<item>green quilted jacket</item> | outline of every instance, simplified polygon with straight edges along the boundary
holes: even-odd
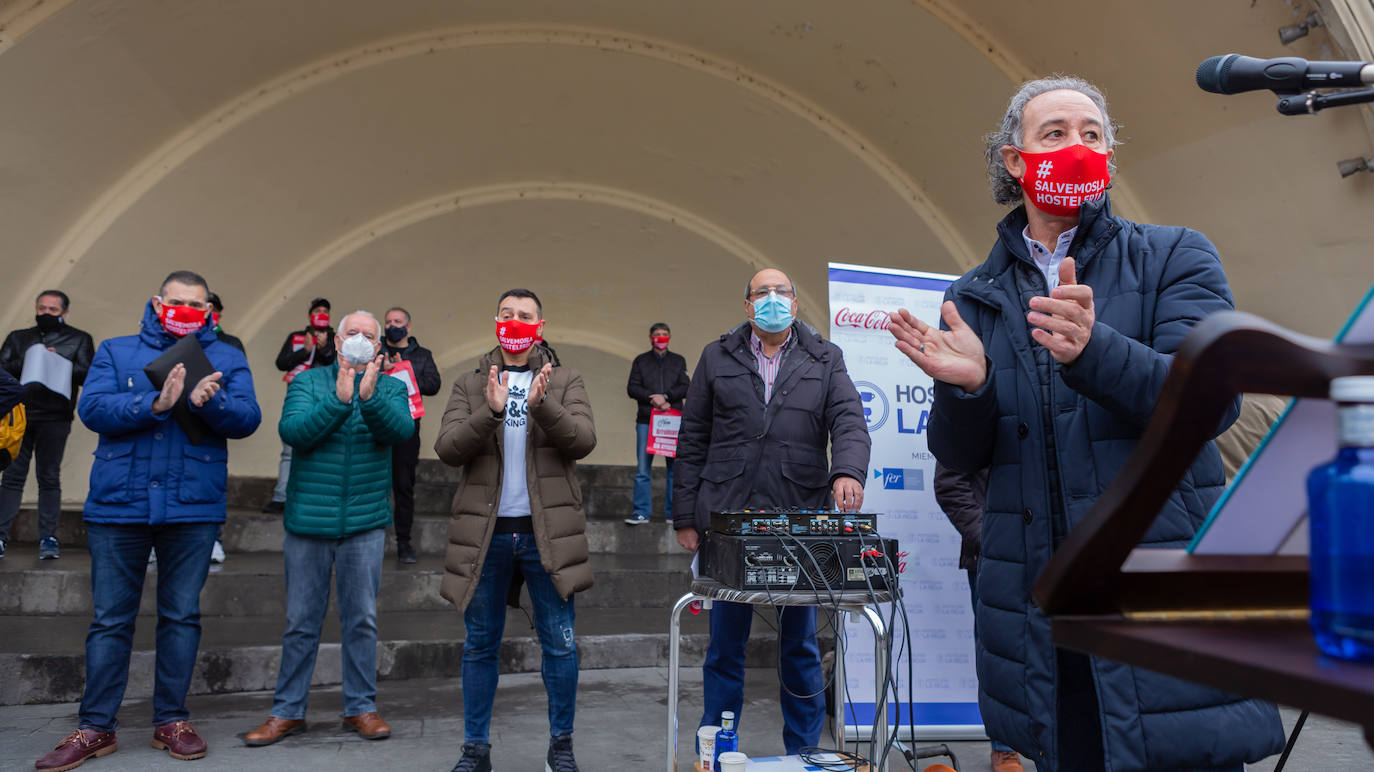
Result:
[[[293,449],[284,522],[286,530],[296,535],[320,538],[339,538],[385,526],[391,523],[392,447],[410,438],[416,430],[409,411],[406,386],[396,378],[379,376],[372,398],[361,402],[356,395],[356,385],[361,375],[355,377],[355,396],[350,404],[341,403],[336,394],[338,363],[309,369],[298,375],[289,385],[279,426],[279,435]]]

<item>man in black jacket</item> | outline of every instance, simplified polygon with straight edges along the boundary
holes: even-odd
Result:
[[[0,556],[19,508],[31,458],[34,462],[38,488],[39,559],[57,559],[61,552],[56,534],[61,506],[60,469],[80,387],[84,382],[94,354],[94,344],[90,335],[65,323],[71,302],[66,294],[56,289],[43,291],[36,299],[36,326],[11,332],[0,347],[0,365],[22,382],[26,361],[35,379],[26,383],[24,400],[27,417],[27,427],[21,449],[0,480]],[[37,382],[36,362],[27,361],[45,349],[69,363],[71,368],[70,380],[64,378],[62,384]]]
[[[627,395],[638,402],[636,421],[636,446],[637,468],[633,491],[633,514],[624,521],[632,526],[649,522],[652,507],[651,484],[651,466],[654,455],[647,451],[651,410],[681,409],[690,384],[685,358],[668,350],[671,333],[667,323],[659,322],[652,325],[649,332],[651,349],[637,356],[633,362],[627,384]],[[671,524],[674,457],[665,455],[667,474],[666,486],[665,519]]]
[[[871,445],[859,396],[845,368],[841,350],[809,326],[795,320],[797,304],[793,282],[779,270],[769,269],[757,273],[747,286],[745,310],[748,321],[704,347],[688,392],[679,436],[673,516],[679,544],[695,552],[712,512],[742,508],[828,508],[833,503],[844,511],[859,511]],[[818,743],[825,713],[823,679],[816,637],[816,607],[792,607],[778,610],[783,738],[788,755]],[[716,601],[710,612],[710,641],[703,670],[705,710],[700,725],[719,725],[722,710],[740,715],[743,704],[744,653],[754,609],[750,605]]]
[[[415,426],[414,433],[410,439],[393,447],[393,462],[394,523],[398,558],[401,563],[412,564],[416,562],[416,553],[411,543],[411,532],[414,510],[414,489],[420,444],[420,416],[412,409]],[[441,379],[430,350],[420,346],[411,333],[412,322],[410,312],[397,305],[386,312],[385,319],[384,352],[387,358],[388,370],[403,361],[410,363],[414,373],[415,385],[420,395],[429,396],[437,394],[441,386]]]
[[[211,311],[213,326],[219,340],[236,348],[241,352],[246,352],[242,342],[239,338],[224,331],[221,325],[221,320],[223,312],[223,305],[219,296],[212,291],[208,297],[208,304]]]
[[[312,367],[332,365],[336,359],[334,332],[330,324],[331,303],[321,296],[311,301],[309,309],[308,324],[303,330],[293,331],[286,336],[275,362],[277,368],[286,374],[281,379],[288,384],[300,373]],[[272,498],[262,511],[268,513],[282,514],[285,509],[286,493],[291,461],[291,447],[283,443],[279,464],[279,476]]]

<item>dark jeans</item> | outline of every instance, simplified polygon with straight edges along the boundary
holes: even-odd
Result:
[[[20,507],[31,458],[36,459],[35,471],[38,488],[38,534],[40,539],[56,536],[61,506],[60,469],[71,426],[71,421],[44,421],[29,421],[18,455],[4,472],[0,485],[0,541],[9,541],[12,523]]]
[[[415,422],[415,433],[410,439],[393,447],[392,465],[394,502],[393,510],[395,534],[398,542],[410,542],[414,511],[414,491],[420,446],[420,422],[418,418]]]
[[[499,651],[506,620],[506,600],[513,572],[518,568],[523,576],[532,604],[534,622],[542,650],[542,676],[546,691],[551,737],[569,735],[573,733],[579,662],[574,631],[575,612],[572,596],[565,601],[559,595],[543,566],[532,534],[494,534],[483,563],[478,585],[464,615],[466,634],[462,656],[462,686],[466,739],[467,743],[489,743],[491,717],[499,673]]]
[[[341,629],[341,643],[343,715],[354,716],[375,711],[377,660],[377,604],[385,545],[385,530],[379,527],[339,539],[305,537],[286,532],[283,544],[286,590],[287,624],[282,641],[282,653],[271,716],[298,721],[305,718],[324,617],[329,605],[332,573],[337,591],[337,606]]]
[[[651,467],[655,454],[647,453],[647,444],[649,433],[649,423],[636,423],[636,447],[637,469],[634,480],[632,504],[634,515],[652,516]],[[665,519],[671,523],[674,457],[663,456],[667,472],[665,498]]]
[[[134,629],[151,551],[156,550],[157,608],[155,685],[153,697],[153,725],[158,726],[190,717],[185,705],[201,635],[199,597],[208,572],[210,556],[219,523],[199,523],[168,525],[111,525],[87,523],[87,535],[91,559],[91,587],[94,615],[86,640],[86,680],[79,713],[79,727],[113,732],[127,683]]]
[[[777,609],[777,621],[781,636],[779,656],[781,709],[784,722],[783,738],[787,755],[798,754],[802,748],[818,744],[825,717],[825,697],[822,690],[824,681],[816,635],[816,607],[787,607]],[[699,726],[720,725],[721,711],[732,710],[736,717],[736,730],[740,731],[742,715],[745,660],[745,650],[755,606],[716,600],[710,610],[710,639],[703,670],[704,703],[705,709]],[[792,695],[815,695],[806,699]]]

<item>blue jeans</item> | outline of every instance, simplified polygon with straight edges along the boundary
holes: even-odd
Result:
[[[978,603],[977,572],[976,568],[966,569],[969,580],[973,612],[976,620],[976,612]],[[1014,749],[1002,742],[989,736],[991,749],[993,751],[1014,751]],[[975,623],[975,639],[977,638],[978,632]]]
[[[377,605],[385,543],[385,528],[377,528],[340,539],[303,537],[287,532],[283,546],[286,584],[287,626],[282,642],[281,662],[271,715],[282,719],[297,720],[305,718],[323,620],[329,603],[331,568],[338,593],[338,610],[341,626],[343,716],[355,716],[375,710],[377,633]]]
[[[506,620],[506,600],[513,572],[518,566],[532,601],[534,622],[542,649],[542,675],[547,695],[550,732],[555,738],[573,733],[579,662],[574,632],[575,613],[572,596],[565,601],[559,595],[543,566],[532,534],[494,534],[487,551],[476,590],[464,613],[466,634],[462,656],[462,685],[466,740],[470,743],[489,743],[491,714],[499,675],[499,651]]]
[[[126,689],[134,630],[150,554],[155,549],[157,557],[157,609],[155,683],[153,698],[153,723],[157,726],[190,718],[185,704],[201,636],[199,596],[208,572],[210,555],[219,523],[199,523],[168,525],[114,525],[86,523],[91,563],[91,586],[94,615],[86,640],[86,679],[79,715],[79,727],[111,732],[117,727],[116,715]]]
[[[787,607],[777,609],[777,622],[780,629],[780,699],[784,725],[783,738],[787,755],[798,754],[802,748],[818,745],[825,718],[825,697],[822,691],[824,680],[816,637],[816,607]],[[703,670],[704,701],[705,709],[699,726],[720,725],[721,711],[732,710],[736,717],[736,732],[741,729],[746,644],[754,612],[753,605],[715,601],[710,612],[710,639]],[[792,694],[814,696],[802,698]]]
[[[633,514],[649,516],[652,514],[651,467],[655,454],[647,453],[647,445],[649,433],[649,423],[636,423],[636,447],[637,469],[634,480],[633,495]],[[667,476],[666,481],[665,518],[671,523],[674,457],[665,457]]]

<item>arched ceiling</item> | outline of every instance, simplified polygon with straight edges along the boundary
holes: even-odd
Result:
[[[1222,52],[1338,58],[1323,30],[1284,50],[1274,31],[1309,9],[1283,0],[1112,4],[999,0],[696,0],[690,4],[620,0],[347,0],[14,0],[0,4],[0,230],[6,234],[4,324],[24,325],[37,290],[58,285],[74,297],[73,322],[102,337],[129,332],[160,277],[175,267],[202,271],[226,301],[226,327],[246,338],[269,429],[281,399],[271,361],[284,333],[301,322],[309,297],[327,294],[339,309],[403,304],[415,311],[422,339],[453,373],[490,343],[488,308],[501,288],[527,284],[544,297],[550,337],[597,361],[590,374],[604,441],[593,460],[626,462],[631,450],[623,372],[652,320],[672,323],[676,347],[693,360],[700,346],[741,319],[740,283],[760,265],[779,265],[799,283],[804,318],[826,328],[825,263],[830,260],[959,273],[980,261],[1001,211],[987,198],[981,135],[995,125],[1017,80],[1055,71],[1079,73],[1103,87],[1124,130],[1113,200],[1126,216],[1199,228],[1219,245],[1240,306],[1307,332],[1329,335],[1368,286],[1374,174],[1340,180],[1334,161],[1371,152],[1359,113],[1334,111],[1303,119],[1279,118],[1267,96],[1220,97],[1197,91],[1191,73],[1201,59]],[[235,455],[236,472],[268,473],[274,432],[264,430]]]

